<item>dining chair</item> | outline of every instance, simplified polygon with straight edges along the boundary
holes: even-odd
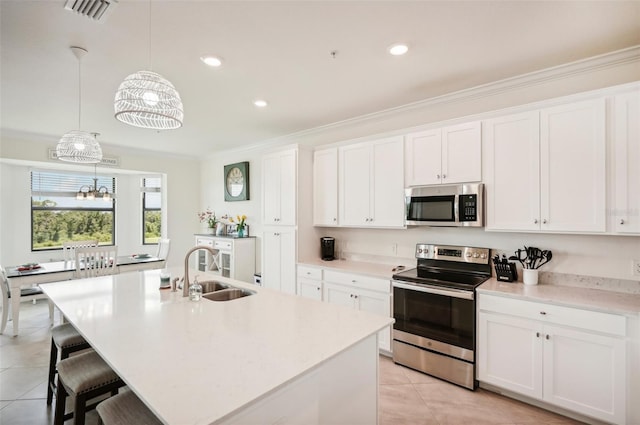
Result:
[[[2,297],[2,320],[0,326],[0,334],[3,334],[4,330],[5,330],[9,315],[11,292],[9,282],[4,268],[0,264],[0,273],[2,282],[0,282]],[[48,298],[39,287],[31,287],[27,288],[21,288],[19,296],[20,296],[22,300],[26,301],[42,299],[48,299]],[[49,311],[50,319],[52,322],[53,316],[53,307],[52,303],[49,303]],[[14,294],[14,296],[18,294]]]
[[[116,263],[117,253],[117,245],[109,246],[79,247],[75,249],[75,264],[76,270],[75,274],[76,278],[83,278],[110,275],[117,273]]]
[[[166,260],[168,256],[170,245],[170,239],[160,239],[158,243],[156,257],[162,259],[162,260]]]
[[[63,242],[63,257],[64,261],[73,261],[75,258],[75,250],[80,247],[93,247],[98,246],[98,240],[84,240],[80,241],[69,241]]]

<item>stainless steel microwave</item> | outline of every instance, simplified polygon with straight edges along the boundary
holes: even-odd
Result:
[[[451,227],[463,226],[468,227],[484,227],[484,207],[483,203],[484,193],[484,185],[480,183],[468,184],[412,187],[405,189],[406,225],[417,225]]]

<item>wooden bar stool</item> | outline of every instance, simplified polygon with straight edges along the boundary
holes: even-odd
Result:
[[[100,419],[103,425],[160,425],[162,424],[158,419],[134,393],[128,389],[98,404],[97,411]]]
[[[59,362],[57,366],[58,374],[58,383],[56,393],[56,403],[54,421],[54,425],[63,425],[64,421],[72,417],[75,425],[84,425],[86,411],[95,408],[96,404],[87,406],[87,402],[96,397],[106,394],[116,395],[119,388],[125,385],[121,378],[113,371],[95,351],[91,351],[73,356]],[[65,415],[65,404],[67,395],[75,397],[73,413]]]
[[[48,382],[47,401],[47,405],[51,405],[53,396],[56,386],[55,382],[56,368],[56,364],[58,360],[58,352],[60,352],[60,361],[69,357],[69,355],[75,352],[89,348],[91,347],[87,342],[73,326],[69,323],[65,323],[60,325],[56,326],[51,329],[51,336],[52,334]]]

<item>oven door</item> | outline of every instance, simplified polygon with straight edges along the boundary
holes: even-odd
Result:
[[[474,362],[475,330],[475,307],[474,292],[454,289],[407,283],[393,280],[393,293],[394,339],[471,362]]]

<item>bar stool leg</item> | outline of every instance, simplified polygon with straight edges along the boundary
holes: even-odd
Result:
[[[85,395],[79,395],[77,394],[75,398],[74,411],[73,417],[74,419],[74,425],[85,425],[86,404],[87,400]]]
[[[58,380],[56,395],[56,402],[54,420],[54,425],[63,425],[64,423],[65,409],[67,393],[64,387],[61,383],[59,379]]]
[[[51,344],[51,348],[49,370],[48,382],[47,399],[47,406],[52,404],[53,393],[55,386],[56,363],[58,354],[57,347],[52,338]]]

